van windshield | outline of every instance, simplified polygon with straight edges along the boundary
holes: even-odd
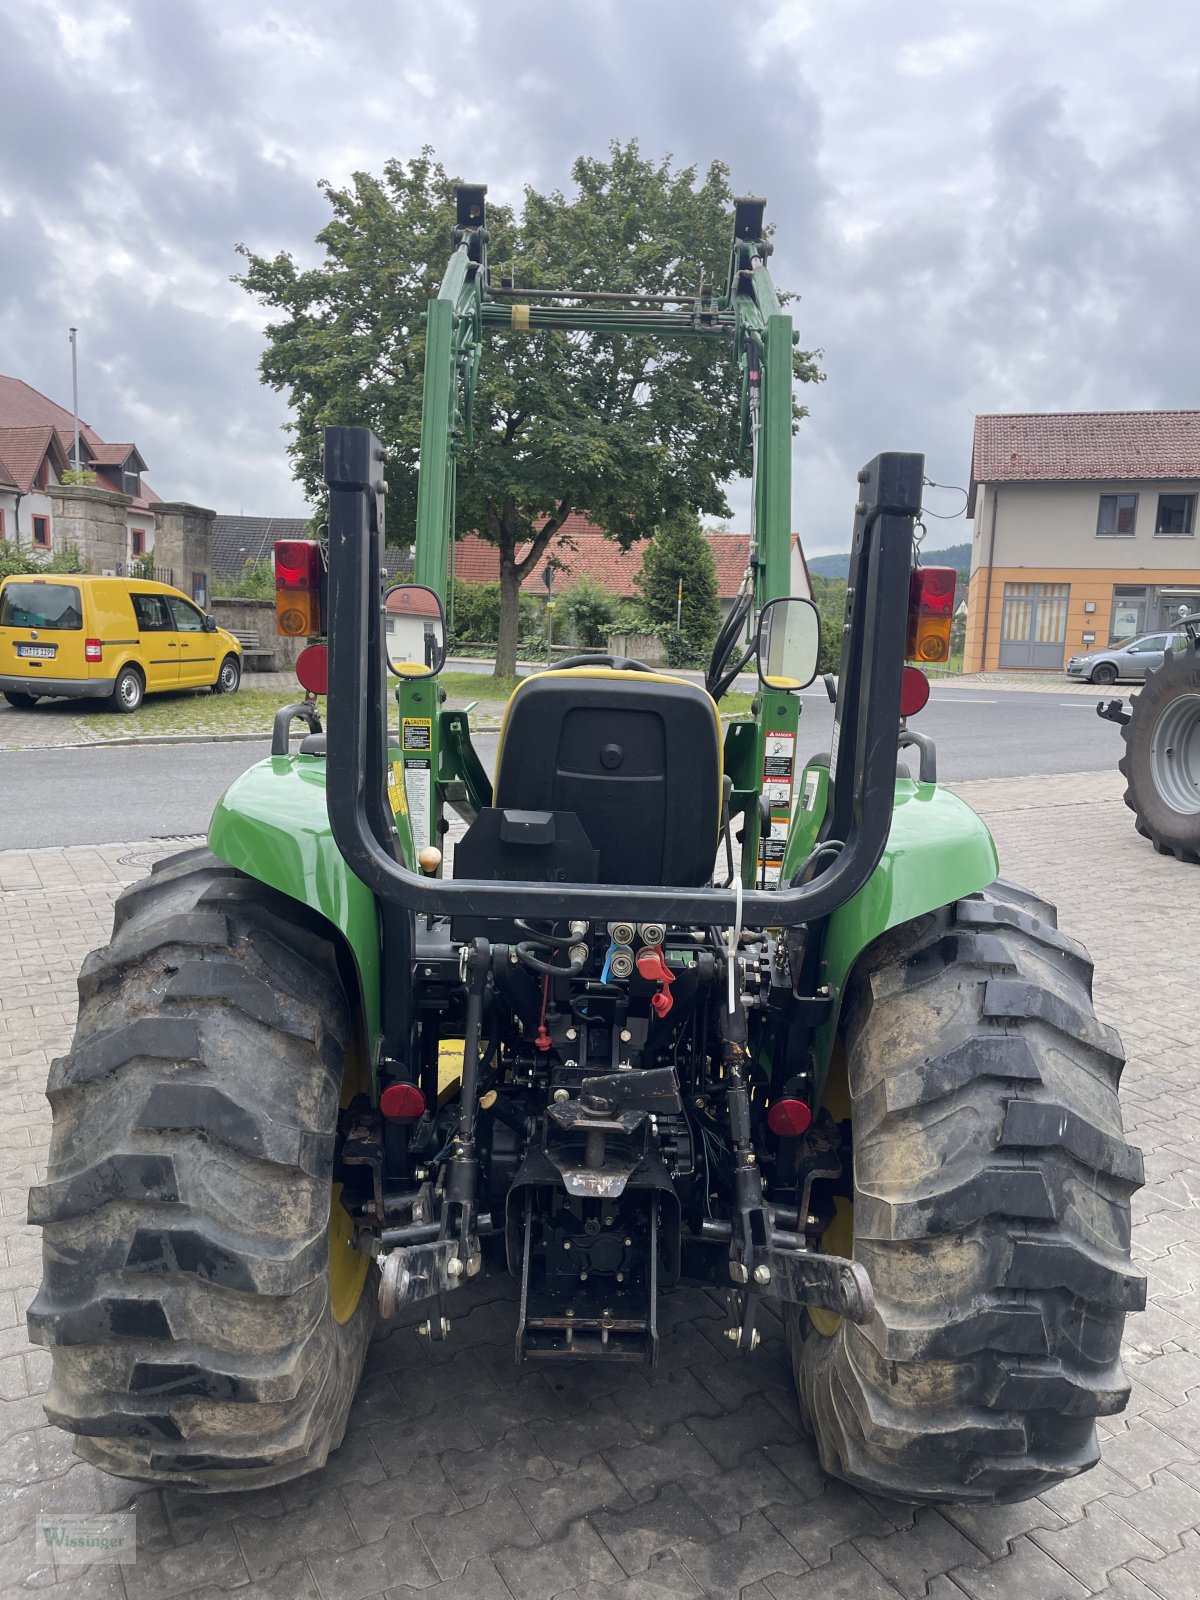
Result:
[[[0,626],[37,628],[54,631],[79,630],[83,625],[80,590],[77,586],[45,583],[8,583],[0,596]]]

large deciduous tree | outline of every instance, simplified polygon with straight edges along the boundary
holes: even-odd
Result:
[[[498,547],[501,594],[497,676],[511,676],[515,668],[520,584],[572,510],[584,511],[625,548],[680,512],[728,515],[723,483],[747,469],[739,454],[738,382],[731,347],[722,341],[689,339],[667,344],[646,337],[540,331],[488,334],[475,402],[473,442],[458,441],[457,533],[473,530]],[[265,382],[288,394],[293,410],[291,451],[298,476],[311,496],[320,494],[319,436],[327,424],[372,426],[388,451],[388,539],[410,543],[415,525],[424,351],[423,313],[448,262],[455,184],[428,149],[412,160],[388,162],[380,179],[360,172],[346,189],[323,184],[334,217],[318,236],[324,259],[302,269],[289,253],[262,257],[242,248],[248,265],[237,281],[278,317],[269,325],[261,369]],[[580,158],[572,166],[573,193],[525,191],[522,209],[491,205],[488,250],[493,274],[511,270],[518,286],[691,296],[702,278],[719,291],[727,268],[733,206],[727,168],[716,161],[703,173],[645,159],[632,142],[612,145],[607,160]],[[811,354],[796,352],[795,375],[808,382],[820,377]]]

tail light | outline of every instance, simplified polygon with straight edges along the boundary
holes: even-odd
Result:
[[[916,567],[911,574],[905,658],[911,661],[930,663],[946,661],[949,657],[956,578],[956,569],[944,567]]]
[[[380,1110],[383,1116],[393,1121],[407,1123],[416,1122],[425,1110],[426,1102],[421,1090],[414,1084],[401,1082],[390,1085],[384,1089],[380,1097]]]
[[[812,1111],[806,1102],[789,1097],[778,1100],[772,1104],[767,1113],[767,1125],[777,1137],[797,1137],[806,1132],[812,1121]]]
[[[906,665],[901,674],[901,696],[900,713],[902,718],[908,718],[915,715],[923,709],[929,700],[930,692],[930,685],[928,680],[918,668]]]
[[[102,660],[102,640],[95,638],[87,638],[84,644],[85,661],[96,664]]]
[[[284,637],[318,636],[322,634],[322,600],[325,583],[325,565],[322,549],[317,541],[284,540],[274,543],[276,583],[276,632]]]

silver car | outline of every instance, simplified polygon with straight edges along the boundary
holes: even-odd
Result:
[[[1111,685],[1119,679],[1144,680],[1148,672],[1162,666],[1167,650],[1181,648],[1187,639],[1182,633],[1172,631],[1137,637],[1125,643],[1072,656],[1065,667],[1068,676],[1101,685]]]

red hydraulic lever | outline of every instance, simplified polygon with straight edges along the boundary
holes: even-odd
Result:
[[[665,1017],[672,1010],[673,1000],[668,988],[676,980],[665,960],[660,946],[644,946],[637,952],[636,963],[639,974],[649,981],[661,984],[660,990],[651,997],[650,1006],[659,1018]]]

